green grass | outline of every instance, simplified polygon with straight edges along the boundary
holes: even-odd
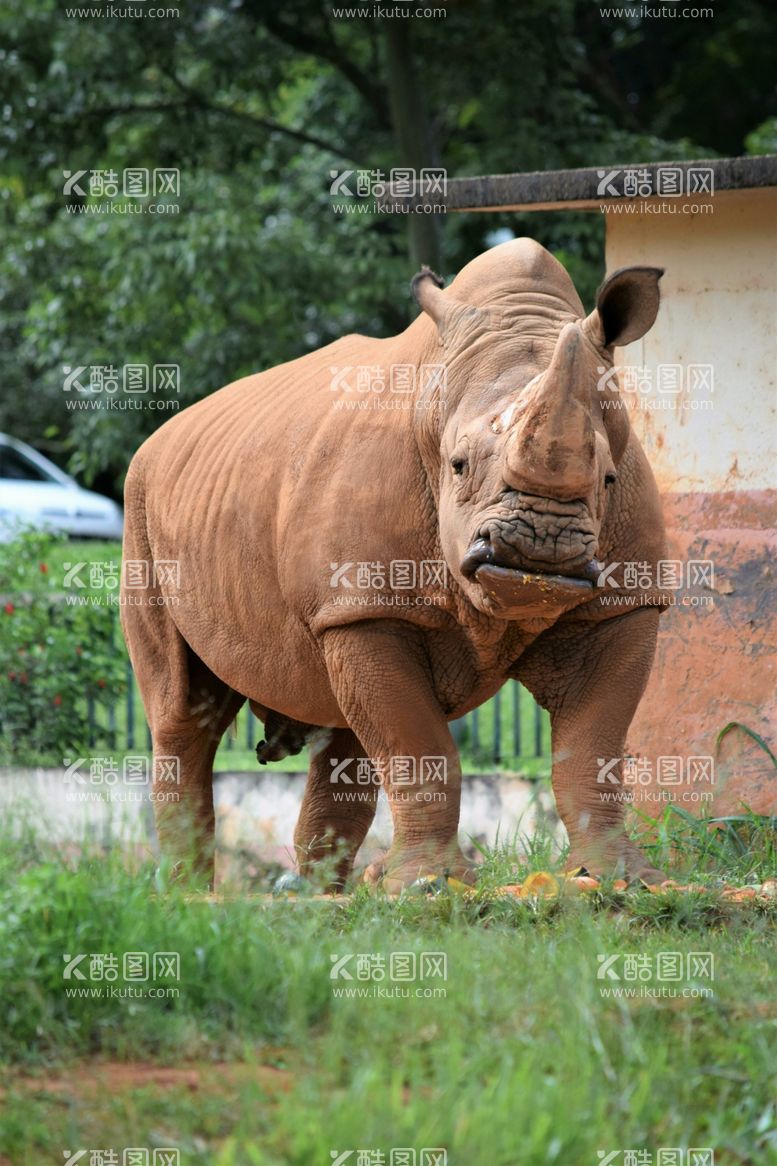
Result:
[[[5,1100],[0,1150],[11,1163],[61,1162],[65,1147],[177,1146],[183,1163],[283,1166],[330,1164],[333,1149],[389,1148],[446,1146],[451,1166],[598,1165],[597,1151],[711,1146],[718,1164],[777,1162],[774,971],[777,905],[741,906],[726,904],[714,890],[717,881],[758,881],[776,874],[773,822],[752,817],[718,831],[669,813],[649,844],[657,862],[675,854],[674,876],[704,882],[711,891],[658,898],[645,891],[535,902],[492,899],[489,888],[550,864],[547,840],[538,839],[528,864],[519,862],[508,843],[485,856],[478,899],[409,896],[390,902],[361,888],[346,905],[305,901],[210,901],[175,890],[157,896],[151,868],[141,863],[131,872],[118,855],[56,853],[20,824],[5,841],[0,862],[0,1053]],[[62,975],[64,952],[174,951],[180,953],[180,996],[164,999],[68,998]],[[446,991],[439,997],[375,998],[335,996],[333,987],[364,987],[366,982],[330,980],[331,957],[394,953],[446,952],[447,979],[427,982]],[[602,996],[598,956],[657,958],[661,952],[712,952],[714,980],[695,972],[672,985],[678,994],[650,998]],[[99,1087],[101,1064],[109,1060],[158,1066],[198,1066],[204,1082],[198,1093],[181,1083],[125,1089]],[[63,1094],[49,1080],[55,1071],[69,1084]]]

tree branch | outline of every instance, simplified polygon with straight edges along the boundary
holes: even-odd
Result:
[[[343,52],[330,32],[329,38],[318,37],[298,27],[286,23],[274,16],[266,16],[260,18],[270,33],[286,44],[299,51],[314,56],[331,64],[354,88],[374,112],[381,127],[390,131],[391,123],[387,100],[382,87],[374,84]]]
[[[270,133],[279,133],[304,144],[308,144],[339,157],[348,157],[342,148],[315,135],[236,109],[211,102],[202,95],[186,86],[175,77],[170,77],[186,96],[187,100],[178,102],[129,103],[91,108],[85,111],[85,116],[98,115],[102,116],[132,114],[150,112],[170,112],[195,107],[203,111],[235,119]]]

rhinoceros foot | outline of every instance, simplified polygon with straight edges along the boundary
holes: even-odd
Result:
[[[364,882],[377,887],[389,894],[397,894],[424,878],[437,878],[443,876],[471,885],[476,881],[476,869],[456,845],[435,849],[428,846],[421,849],[392,849],[381,859],[369,865],[364,872]]]
[[[568,870],[583,868],[592,876],[611,875],[626,879],[630,882],[641,882],[649,884],[661,884],[667,877],[665,873],[652,866],[647,858],[635,843],[625,836],[601,842],[593,838],[571,849],[566,865]]]

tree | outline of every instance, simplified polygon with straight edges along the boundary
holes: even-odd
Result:
[[[131,451],[169,412],[68,409],[62,367],[170,363],[181,365],[181,406],[237,377],[299,355],[352,329],[386,335],[404,327],[413,313],[408,278],[423,260],[450,274],[488,244],[495,227],[532,234],[562,257],[588,301],[601,275],[602,222],[586,214],[431,216],[362,214],[329,193],[333,172],[442,164],[452,176],[731,153],[773,141],[773,102],[767,50],[775,15],[766,0],[716,8],[714,21],[606,20],[588,0],[450,6],[436,19],[385,19],[364,13],[345,19],[315,0],[187,2],[176,18],[106,20],[68,17],[57,0],[13,0],[0,13],[0,89],[5,116],[0,124],[0,217],[7,245],[0,266],[0,346],[4,389],[0,425],[117,492]],[[180,169],[179,213],[130,215],[97,214],[95,197],[63,194],[63,171],[166,167]]]

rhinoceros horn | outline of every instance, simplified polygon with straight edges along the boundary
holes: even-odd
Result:
[[[558,337],[550,365],[529,388],[525,408],[519,411],[505,451],[505,479],[513,488],[536,495],[564,500],[586,497],[595,485],[596,462],[594,428],[591,420],[592,394],[591,362],[586,353],[586,343],[578,323],[570,323],[564,327]]]

